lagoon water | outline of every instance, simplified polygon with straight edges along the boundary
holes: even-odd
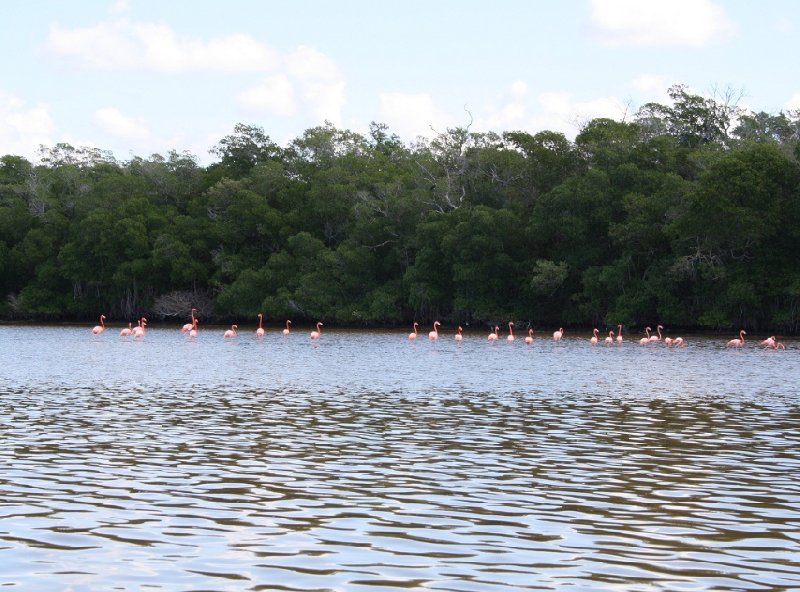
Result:
[[[88,328],[0,326],[0,585],[21,590],[364,590],[415,589],[445,591],[556,590],[800,590],[800,344],[787,341],[785,351],[764,351],[752,339],[743,350],[727,350],[724,338],[690,337],[686,348],[641,347],[630,337],[620,346],[590,346],[587,335],[566,337],[557,343],[537,335],[533,345],[487,342],[485,332],[468,334],[460,345],[444,332],[438,342],[406,340],[406,332],[324,330],[318,343],[298,328],[286,339],[274,327],[260,340],[248,329],[233,340],[222,340],[222,328],[202,328],[197,339],[189,340],[175,328],[152,328],[142,340],[119,338],[117,328],[93,337]]]

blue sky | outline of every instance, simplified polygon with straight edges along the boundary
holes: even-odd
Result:
[[[572,138],[583,122],[599,116],[621,119],[648,101],[667,102],[666,89],[681,82],[700,95],[721,96],[730,90],[743,108],[771,112],[800,108],[800,3],[795,0],[554,0],[407,0],[403,2],[306,0],[265,1],[147,0],[25,0],[0,5],[0,154],[17,154],[36,161],[38,147],[64,142],[110,150],[119,161],[174,150],[192,152],[202,165],[214,161],[208,151],[238,123],[256,124],[281,146],[327,119],[339,127],[365,133],[371,121],[385,123],[406,142],[472,121],[472,131],[557,130]]]

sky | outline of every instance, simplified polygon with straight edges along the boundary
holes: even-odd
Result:
[[[410,0],[399,2],[376,0],[190,0],[6,0],[0,10],[0,155],[13,154],[38,162],[39,148],[64,143],[110,151],[120,161],[177,151],[192,153],[203,166],[216,160],[209,151],[239,123],[259,126],[275,142],[284,146],[311,128],[329,122],[339,128],[366,134],[371,122],[382,123],[407,143],[459,126],[478,132],[558,130],[571,139],[592,117],[629,118],[646,102],[668,103],[667,89],[674,84],[684,84],[694,93],[711,97],[733,97],[742,108],[771,113],[800,108],[800,1],[786,0]]]

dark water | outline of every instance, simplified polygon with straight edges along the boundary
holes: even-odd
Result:
[[[725,339],[690,339],[686,348],[588,345],[588,337],[489,344],[483,333],[467,336],[460,346],[444,333],[438,343],[406,341],[406,333],[326,331],[314,344],[301,329],[284,339],[274,328],[260,341],[248,330],[232,341],[222,340],[222,329],[205,330],[192,342],[176,329],[150,329],[143,340],[120,339],[114,329],[94,338],[86,328],[0,327],[0,585],[22,590],[600,590],[800,590],[800,346],[786,341],[786,351],[763,351],[751,340],[741,351],[724,348]]]

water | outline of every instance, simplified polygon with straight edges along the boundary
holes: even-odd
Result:
[[[326,331],[316,343],[300,328],[285,339],[275,327],[261,341],[244,329],[236,340],[224,341],[221,328],[202,330],[193,342],[175,329],[149,329],[144,340],[121,339],[113,329],[93,338],[87,328],[0,327],[0,584],[26,590],[525,590],[800,590],[800,449],[799,344],[788,342],[786,351],[763,351],[751,340],[743,350],[726,349],[722,338],[690,338],[687,348],[639,347],[631,338],[620,346],[589,346],[588,337],[489,344],[483,333],[468,335],[459,346],[444,332],[438,343],[406,341],[406,333]]]

